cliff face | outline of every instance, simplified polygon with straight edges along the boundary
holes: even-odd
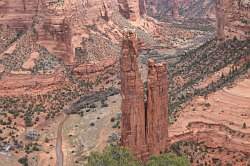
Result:
[[[131,20],[132,21],[137,21],[140,17],[146,13],[145,0],[118,0],[119,6],[119,10],[122,15],[126,18]]]
[[[213,0],[204,0],[200,1],[194,0],[146,0],[147,2],[147,8],[149,12],[148,13],[153,16],[169,17],[170,16],[176,18],[180,16],[187,18],[209,18],[215,20],[215,1]]]
[[[148,75],[147,86],[148,90],[147,97],[147,121],[146,119],[147,125],[147,142],[149,153],[150,154],[159,154],[167,149],[168,144],[167,140],[168,136],[168,100],[168,92],[167,71],[166,64],[156,64],[153,60],[149,60],[148,65]]]
[[[154,154],[156,155],[167,150],[168,142],[168,103],[167,70],[165,64],[155,64],[155,62],[151,60],[149,61],[148,84],[147,83],[148,89],[146,107],[144,105],[144,90],[143,83],[141,79],[137,62],[137,41],[136,36],[132,33],[126,33],[122,46],[122,56],[120,60],[121,70],[121,88],[122,104],[121,108],[122,110],[121,141],[122,145],[131,149],[139,159],[146,160],[150,155]]]
[[[47,1],[31,0],[2,0],[0,6],[0,10],[2,17],[0,17],[0,24],[8,25],[11,28],[17,29],[21,29],[25,30],[33,27],[37,33],[37,42],[38,42],[54,54],[62,59],[67,63],[72,63],[74,60],[73,54],[73,50],[71,46],[71,29],[70,25],[66,22],[66,18],[60,10],[55,10],[50,9],[50,5],[58,1],[51,1],[45,0]]]
[[[147,8],[151,10],[152,10],[152,14],[155,15],[156,15],[164,11],[164,12],[167,12],[172,11],[170,12],[171,14],[174,18],[178,18],[179,16],[179,0],[147,0]],[[183,1],[185,0],[181,1],[183,3],[185,2]],[[168,13],[164,13],[166,14]]]
[[[146,145],[145,122],[145,118],[144,95],[144,90],[143,83],[140,76],[139,69],[137,63],[137,58],[138,54],[137,52],[136,37],[133,33],[125,34],[125,38],[122,44],[122,56],[120,60],[121,72],[121,89],[122,103],[121,107],[123,116],[122,117],[122,126],[121,130],[122,136],[121,134],[122,139],[121,141],[122,145],[131,148],[136,155],[140,158],[142,157],[142,153],[146,150]]]
[[[2,24],[6,24],[10,25],[10,27],[21,28],[25,27],[23,26],[31,25],[32,21],[32,18],[38,13],[39,5],[39,4],[38,0],[3,0],[1,1],[0,2],[0,23]]]
[[[239,39],[245,39],[250,38],[250,2],[246,0],[217,0],[216,2],[216,6],[217,26],[217,36],[219,39],[223,39],[236,37]]]

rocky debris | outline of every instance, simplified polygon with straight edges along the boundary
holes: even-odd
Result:
[[[220,39],[234,38],[235,37],[241,40],[248,39],[250,38],[250,14],[249,1],[235,0],[227,0],[229,1],[221,0],[217,0],[216,2],[216,6],[217,26],[217,37]]]
[[[93,103],[103,100],[105,100],[107,97],[112,96],[119,94],[119,90],[114,88],[110,88],[104,91],[96,92],[95,92],[91,94],[80,97],[80,99],[79,99],[73,103],[69,110],[65,111],[68,113],[77,113],[76,111],[80,110],[84,108],[89,108],[94,107]]]
[[[168,98],[166,67],[164,64],[156,64],[151,59],[149,62],[148,89],[146,105],[145,109],[144,98],[144,87],[141,78],[137,62],[138,53],[137,36],[131,32],[125,32],[122,44],[122,55],[120,59],[121,71],[121,88],[122,104],[121,108],[122,112],[121,135],[121,144],[131,149],[139,159],[146,160],[151,154],[159,154],[167,149],[168,141],[168,124],[167,119],[168,113],[168,106],[167,102]]]

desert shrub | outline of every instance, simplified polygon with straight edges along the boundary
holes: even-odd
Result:
[[[27,156],[21,158],[17,161],[24,166],[28,166],[28,160]]]
[[[98,152],[92,153],[88,159],[88,163],[87,166],[139,166],[141,165],[133,156],[127,149],[120,147],[114,146],[110,146],[106,148],[103,153]]]
[[[174,154],[170,153],[166,154],[163,154],[159,156],[155,156],[151,157],[146,165],[147,166],[189,166],[191,165],[186,157],[182,156],[178,156]]]
[[[103,153],[98,152],[92,153],[88,159],[88,163],[87,166],[143,166],[143,165],[140,161],[136,160],[134,156],[126,149],[118,146],[110,146],[105,149]],[[144,165],[149,166],[189,166],[191,165],[186,157],[182,156],[177,156],[177,155],[170,153],[166,153],[168,154],[163,154],[159,156],[155,156],[151,157],[147,163]]]

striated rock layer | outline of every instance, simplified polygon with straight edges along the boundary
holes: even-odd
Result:
[[[250,2],[245,0],[217,0],[216,3],[216,7],[217,27],[217,37],[220,39],[232,38],[235,37],[242,40],[250,38]]]
[[[34,28],[37,34],[37,42],[48,49],[50,51],[57,56],[62,59],[67,63],[73,63],[74,61],[73,50],[71,42],[72,37],[70,24],[66,20],[66,16],[59,10],[53,10],[49,8],[50,4],[57,3],[57,1],[51,1],[47,0],[43,1],[35,0],[2,0],[0,4],[0,24],[8,25],[10,28],[17,29],[28,30],[26,29]]]
[[[122,55],[120,60],[121,70],[121,88],[122,104],[121,108],[122,110],[121,141],[122,145],[131,149],[139,159],[146,160],[151,154],[157,155],[166,150],[168,146],[168,98],[167,75],[167,71],[166,64],[156,64],[153,60],[149,60],[148,85],[147,101],[144,105],[144,90],[143,83],[141,79],[137,62],[137,39],[134,33],[125,33],[125,38],[122,44]]]

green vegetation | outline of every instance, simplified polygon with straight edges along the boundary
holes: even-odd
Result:
[[[130,152],[125,149],[120,147],[110,146],[111,147],[106,148],[103,153],[96,152],[91,154],[89,158],[88,157],[88,162],[87,166],[139,166],[140,164],[133,156]]]
[[[178,156],[172,153],[168,153],[170,154],[164,154],[159,156],[155,156],[151,157],[147,164],[147,166],[190,166],[190,164],[187,158],[182,156]]]
[[[21,158],[17,161],[24,166],[28,166],[28,160],[27,156]]]
[[[107,148],[106,148],[103,153],[98,152],[92,153],[88,159],[88,163],[87,166],[142,166],[143,164],[137,160],[135,158],[127,149],[121,147],[115,146],[111,146]],[[174,154],[163,154],[159,156],[154,156],[150,158],[146,166],[189,166],[190,164],[187,158],[182,156],[178,156]]]

